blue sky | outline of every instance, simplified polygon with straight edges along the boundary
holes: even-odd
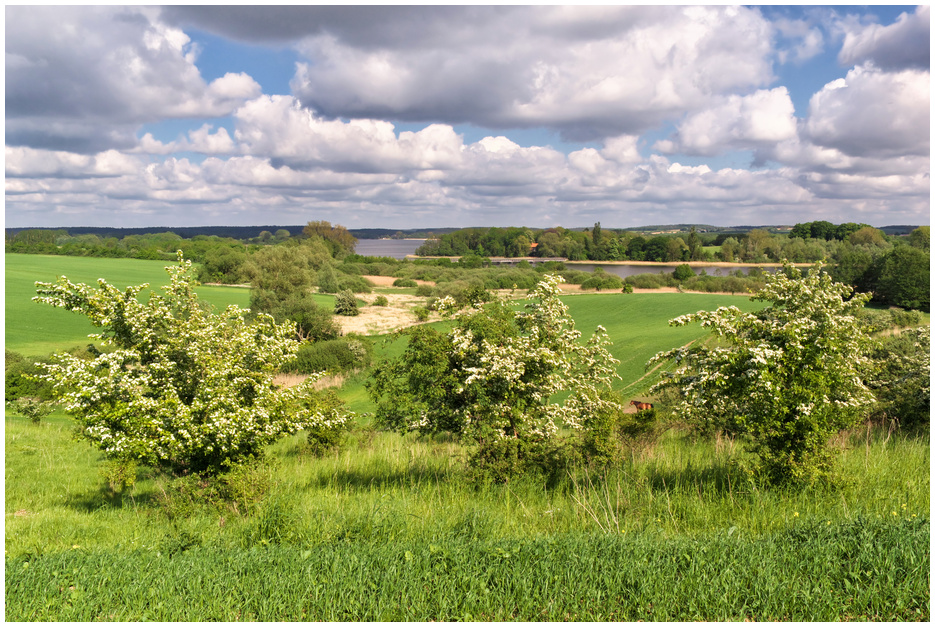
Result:
[[[8,226],[154,226],[297,224],[323,219],[348,226],[402,228],[493,225],[626,227],[660,223],[785,224],[818,219],[886,224],[929,224],[930,19],[928,6],[481,6],[147,7],[118,5],[93,7],[6,7],[6,221]]]

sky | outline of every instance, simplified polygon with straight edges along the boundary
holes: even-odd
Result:
[[[626,228],[653,224],[774,225],[820,220],[888,226],[930,224],[930,10],[928,6],[587,6],[187,6],[7,6],[5,10],[5,217],[6,227],[294,225],[322,219],[351,228],[413,228],[491,226]]]

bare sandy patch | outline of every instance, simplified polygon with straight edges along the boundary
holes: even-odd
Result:
[[[279,373],[274,378],[274,384],[287,388],[294,387],[302,383],[307,379],[309,375],[299,374]],[[321,378],[312,385],[312,389],[319,390],[332,387],[340,387],[346,379],[346,375],[341,374],[325,376]]]
[[[397,278],[395,277],[391,277],[375,275],[365,275],[362,277],[372,282],[376,287],[392,287]],[[419,285],[434,285],[434,282],[421,280],[414,280]]]
[[[412,310],[416,307],[423,307],[427,304],[425,298],[407,294],[383,293],[379,295],[358,295],[358,299],[368,303],[359,309],[360,313],[356,316],[335,316],[335,321],[340,325],[342,334],[353,333],[364,335],[375,335],[388,333],[420,323]],[[373,301],[380,295],[384,296],[388,302],[387,306],[372,306]],[[437,313],[431,312],[427,322],[438,321],[440,317]]]

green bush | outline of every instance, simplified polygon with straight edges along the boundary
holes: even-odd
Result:
[[[685,281],[695,276],[695,274],[690,265],[686,264],[679,264],[673,272],[673,278],[678,281]]]
[[[600,272],[595,271],[591,276],[580,284],[580,288],[584,290],[593,289],[598,291],[607,290],[614,290],[621,289],[623,285],[622,279],[616,275],[607,273],[602,271]]]
[[[39,424],[41,420],[54,410],[54,404],[34,397],[27,397],[23,396],[10,403],[11,408],[17,413],[29,419],[34,424]]]
[[[384,307],[388,306],[388,301],[387,297],[383,295],[378,295],[375,299],[372,304],[372,306]]]
[[[339,337],[340,328],[335,322],[331,312],[317,305],[310,295],[291,297],[283,301],[273,304],[269,311],[279,324],[290,320],[296,323],[298,340],[315,342]]]
[[[428,320],[430,313],[428,309],[424,307],[415,307],[412,311],[416,317],[419,322],[424,322]]]
[[[418,285],[416,281],[412,279],[408,278],[397,278],[393,283],[393,287],[408,288],[414,288]]]
[[[434,291],[431,285],[423,284],[416,287],[416,296],[423,297],[428,297],[432,296]]]
[[[373,284],[367,279],[361,276],[347,275],[338,275],[337,284],[340,291],[350,291],[354,293],[359,293],[368,294],[372,292]]]
[[[335,296],[334,314],[348,316],[354,316],[359,315],[359,309],[357,299],[353,292],[349,290],[343,290]]]
[[[343,373],[368,367],[371,362],[373,349],[372,344],[369,340],[355,335],[342,338],[311,343],[304,343],[300,348],[295,359],[284,366],[282,371],[308,374],[319,372]]]

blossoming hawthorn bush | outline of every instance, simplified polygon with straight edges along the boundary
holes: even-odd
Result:
[[[217,472],[262,453],[262,447],[282,436],[310,426],[341,424],[348,418],[333,408],[323,411],[308,401],[313,376],[294,388],[281,389],[272,381],[280,365],[294,358],[298,348],[293,324],[276,324],[271,315],[259,314],[251,323],[245,320],[246,311],[230,305],[223,313],[211,313],[197,298],[191,264],[179,257],[179,265],[166,268],[171,280],[163,295],[153,292],[145,304],[137,296],[146,285],[128,287],[123,292],[100,278],[98,288],[72,283],[64,276],[55,283],[37,283],[37,301],[84,314],[103,332],[91,335],[116,348],[86,361],[67,354],[58,354],[40,377],[52,383],[68,410],[79,421],[79,434],[93,443],[111,459],[134,461],[180,470]]]
[[[422,326],[408,331],[409,344],[403,355],[378,367],[368,385],[372,397],[378,405],[377,416],[382,423],[402,431],[414,430],[424,433],[447,431],[460,434],[481,445],[501,438],[550,439],[561,424],[577,429],[585,428],[588,416],[601,409],[620,409],[614,400],[601,393],[617,375],[606,332],[600,325],[586,344],[579,343],[580,335],[559,296],[561,277],[546,275],[531,294],[535,300],[518,313],[500,301],[455,313],[454,327],[446,334]],[[456,306],[451,296],[439,300],[437,309],[450,315]],[[564,401],[555,401],[553,396],[565,392]]]
[[[759,463],[757,470],[770,483],[808,483],[829,472],[832,460],[827,444],[834,432],[852,425],[874,398],[861,379],[861,370],[869,340],[855,317],[870,296],[860,293],[848,299],[853,289],[834,282],[818,263],[806,276],[786,262],[783,271],[767,276],[765,285],[751,299],[773,303],[757,313],[744,313],[735,307],[723,307],[713,312],[702,311],[670,320],[674,327],[696,322],[713,331],[716,344],[680,348],[656,354],[646,366],[674,360],[676,367],[651,389],[651,393],[673,388],[677,399],[674,410],[702,425],[748,435]]]

